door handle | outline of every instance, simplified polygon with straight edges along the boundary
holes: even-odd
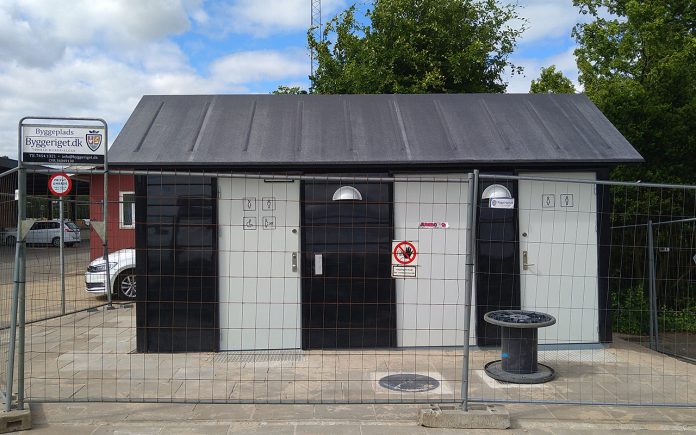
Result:
[[[315,254],[315,259],[314,263],[315,275],[322,275],[323,273],[323,255],[321,254]]]
[[[297,272],[298,266],[297,257],[297,252],[293,252],[291,258],[291,262],[292,272]]]
[[[524,250],[522,255],[523,265],[523,270],[529,270],[530,265],[531,266],[534,266],[534,264],[528,263],[528,251]]]

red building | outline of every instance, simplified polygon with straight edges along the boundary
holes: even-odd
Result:
[[[110,253],[127,248],[135,248],[135,200],[134,177],[130,175],[108,175],[108,216],[107,229],[109,249]],[[103,175],[91,175],[90,192],[90,220],[95,221],[102,221],[103,183]],[[90,234],[90,252],[92,260],[103,255],[103,241],[92,228]]]

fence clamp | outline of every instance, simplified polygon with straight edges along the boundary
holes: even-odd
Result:
[[[92,221],[90,222],[90,226],[97,234],[103,240],[104,240],[105,230],[105,223],[102,221]]]
[[[19,233],[20,241],[24,241],[29,231],[37,220],[38,219],[32,218],[27,218],[29,219],[24,219],[20,222],[19,229]]]

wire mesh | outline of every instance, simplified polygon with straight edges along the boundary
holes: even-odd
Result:
[[[511,209],[495,208],[493,199],[481,199],[478,204],[479,226],[477,245],[476,287],[477,335],[480,351],[472,352],[471,398],[484,401],[626,404],[654,405],[659,404],[694,405],[696,381],[694,367],[688,358],[696,351],[693,338],[693,275],[695,263],[694,226],[696,191],[691,185],[684,187],[612,183],[596,180],[595,172],[531,173],[516,176],[482,175],[481,186],[500,185],[510,189],[516,202]],[[513,325],[508,330],[484,321],[482,313],[496,310],[525,310],[550,314],[556,319],[555,325],[536,328],[538,343],[536,360],[515,346],[528,342],[508,340],[522,330]],[[654,242],[656,292],[651,306],[648,222],[655,223]],[[547,367],[554,372],[551,381],[525,384],[531,378],[540,377]],[[663,338],[663,346],[651,346],[651,335]],[[496,370],[505,363],[508,367],[502,377]]]
[[[109,176],[109,244],[112,283],[105,283],[101,241],[91,230],[89,249],[72,259],[75,281],[74,307],[86,307],[57,317],[47,315],[55,309],[55,293],[27,292],[27,306],[42,314],[26,327],[26,396],[28,401],[86,401],[272,403],[425,403],[461,401],[464,334],[470,335],[468,391],[472,401],[693,405],[693,297],[695,190],[691,187],[625,184],[596,181],[596,173],[528,173],[522,176],[482,175],[476,194],[476,234],[473,253],[465,249],[471,202],[466,174],[404,175],[311,175],[174,171],[112,170]],[[485,370],[488,363],[510,357],[502,353],[501,328],[482,319],[487,311],[523,309],[551,314],[557,323],[538,330],[537,362],[552,369],[555,377],[546,383],[524,384],[494,379]],[[88,197],[82,199],[94,221],[101,219],[101,174],[81,174],[90,184]],[[475,263],[471,325],[464,325],[467,257]],[[55,266],[50,247],[42,247],[29,281]],[[647,222],[654,225],[654,293],[649,291]],[[114,308],[105,307],[105,288],[113,290]],[[34,297],[45,305],[31,305]]]
[[[245,176],[213,172],[115,171],[109,175],[109,243],[114,309],[103,306],[103,296],[91,295],[82,287],[79,299],[99,307],[27,325],[26,398],[30,401],[88,401],[273,403],[448,402],[460,400],[464,333],[465,241],[468,209],[466,174],[390,177],[384,175],[312,176],[249,174]],[[81,263],[81,279],[96,289],[104,280],[93,232],[91,255]],[[100,220],[100,175],[91,177],[91,220]],[[136,276],[136,299],[123,295],[124,279]],[[400,382],[379,382],[391,374],[404,376]]]

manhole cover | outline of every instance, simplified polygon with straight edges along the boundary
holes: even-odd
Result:
[[[390,390],[404,392],[425,392],[433,390],[439,387],[440,383],[435,379],[428,376],[416,374],[395,374],[393,375],[386,376],[379,380],[379,385]]]

